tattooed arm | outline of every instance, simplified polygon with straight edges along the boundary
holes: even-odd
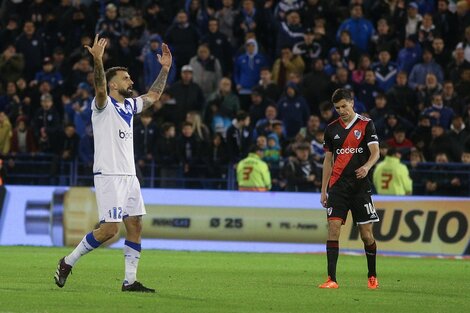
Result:
[[[147,93],[141,96],[143,103],[143,111],[154,104],[159,99],[165,88],[170,66],[171,66],[172,62],[172,56],[170,51],[167,45],[163,43],[162,46],[162,55],[157,55],[158,59],[162,66],[161,70],[158,76],[152,85]]]
[[[92,54],[94,61],[94,76],[95,98],[95,103],[97,108],[101,109],[105,107],[107,98],[107,94],[106,79],[102,59],[105,48],[107,44],[107,40],[103,38],[99,39],[98,33],[95,37],[94,43],[92,47],[86,45],[85,48]]]

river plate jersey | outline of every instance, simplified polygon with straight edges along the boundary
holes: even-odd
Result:
[[[143,107],[143,102],[141,97],[133,98],[126,98],[124,103],[119,103],[108,95],[106,104],[104,108],[100,109],[95,105],[95,97],[91,103],[92,109],[92,121],[94,140],[94,163],[93,170],[94,174],[113,175],[136,175],[134,159],[133,134],[133,116],[141,112]]]
[[[363,116],[356,114],[352,121],[347,125],[339,118],[328,125],[325,131],[324,138],[324,147],[325,151],[332,152],[334,161],[331,176],[329,181],[328,190],[329,193],[337,193],[348,194],[352,196],[362,193],[370,193],[371,189],[371,183],[369,177],[362,179],[357,179],[355,171],[367,162],[370,156],[369,144],[378,144],[378,137],[372,120]]]

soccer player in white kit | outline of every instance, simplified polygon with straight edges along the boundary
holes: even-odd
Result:
[[[142,216],[146,213],[139,183],[136,176],[133,145],[133,116],[141,112],[155,103],[160,97],[165,87],[169,69],[172,63],[172,55],[167,45],[162,43],[162,54],[156,56],[163,67],[147,94],[132,99],[133,91],[133,83],[125,67],[113,67],[104,72],[102,57],[107,44],[107,40],[96,35],[93,46],[85,46],[94,58],[94,75],[95,97],[92,103],[92,121],[95,151],[93,172],[100,223],[100,227],[84,236],[81,242],[71,253],[60,260],[54,278],[56,284],[62,289],[72,268],[80,257],[95,249],[118,233],[120,222],[124,222],[126,229],[126,238],[124,247],[125,267],[125,277],[122,287],[122,291],[140,292],[155,292],[155,290],[144,286],[136,279],[137,268],[140,257],[141,247]]]

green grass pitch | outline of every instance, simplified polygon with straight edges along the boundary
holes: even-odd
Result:
[[[81,259],[77,264],[65,287],[60,289],[52,282],[57,260],[71,249],[35,247],[0,247],[0,313],[107,312],[171,312],[180,313],[203,312],[238,312],[243,313],[284,312],[291,313],[314,312],[454,312],[470,312],[470,260],[399,258],[378,256],[380,290],[367,290],[365,257],[340,255],[338,272],[339,290],[323,290],[316,288],[325,278],[325,256],[314,254],[280,254],[177,252],[144,250],[140,263],[138,277],[144,284],[157,289],[158,294],[133,294],[120,292],[123,275],[123,256],[119,249],[99,249]]]

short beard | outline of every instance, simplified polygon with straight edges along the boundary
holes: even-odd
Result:
[[[118,93],[121,95],[126,98],[131,98],[133,95],[133,90],[125,89],[120,89],[119,88]]]

